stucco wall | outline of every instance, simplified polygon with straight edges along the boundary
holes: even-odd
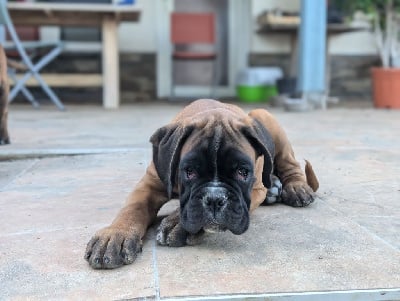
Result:
[[[337,35],[330,37],[329,46],[329,52],[334,55],[373,55],[377,53],[372,34],[368,32],[355,32],[353,33],[349,33]],[[275,35],[271,36],[259,35],[253,32],[252,37],[251,53],[267,53],[271,54],[276,53],[287,53],[290,49],[290,43],[287,35]],[[256,18],[262,11],[279,7],[286,10],[295,11],[300,11],[301,0],[252,0],[252,14],[254,29],[256,29]]]
[[[119,45],[121,52],[142,53],[155,53],[157,48],[157,25],[156,6],[158,5],[167,10],[169,6],[164,3],[161,6],[160,1],[173,1],[171,0],[135,0],[143,9],[140,22],[136,23],[122,23],[119,28]],[[290,42],[288,35],[258,35],[256,32],[256,18],[258,14],[267,9],[279,7],[283,9],[298,11],[300,8],[300,0],[248,0],[252,2],[252,7],[253,31],[251,35],[251,43],[250,52],[255,53],[275,54],[282,53],[288,53],[290,50]],[[353,32],[330,37],[329,49],[331,54],[336,55],[376,55],[376,49],[372,34],[368,32]],[[49,39],[54,40],[57,35],[57,30],[53,28],[45,28],[41,31],[43,39]]]

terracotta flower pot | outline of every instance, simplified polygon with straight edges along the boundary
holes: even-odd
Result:
[[[400,109],[400,68],[372,68],[372,79],[373,93],[374,107],[381,108]]]

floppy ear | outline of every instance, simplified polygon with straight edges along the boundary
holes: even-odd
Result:
[[[272,186],[272,182],[271,178],[273,171],[273,164],[275,153],[275,145],[272,137],[265,127],[257,119],[253,119],[253,125],[250,127],[243,127],[242,132],[244,134],[256,151],[258,155],[264,155],[264,165],[263,169],[262,178],[263,183],[266,188],[270,188]]]
[[[173,188],[175,184],[176,175],[179,163],[181,150],[184,143],[193,130],[193,127],[189,126],[184,127],[174,124],[160,128],[151,136],[150,141],[153,145],[153,161],[158,174],[160,178],[167,188],[168,195],[171,199]]]

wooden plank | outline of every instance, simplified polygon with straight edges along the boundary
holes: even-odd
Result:
[[[33,2],[22,2],[24,3],[16,2],[8,2],[7,6],[9,10],[26,10],[35,11],[33,10],[42,11],[73,11],[80,12],[78,11],[93,12],[117,12],[121,13],[132,12],[139,12],[142,10],[140,6],[135,4],[133,5],[124,5],[102,4],[73,3],[55,3]]]
[[[264,33],[273,34],[297,34],[298,32],[299,26],[293,24],[289,25],[281,24],[263,24],[257,31],[258,34],[266,34]],[[336,34],[353,32],[360,31],[366,31],[370,29],[369,27],[365,26],[351,26],[344,24],[327,24],[327,30],[328,34]]]
[[[102,31],[103,39],[103,53],[102,57],[103,77],[103,106],[108,109],[113,109],[118,108],[119,104],[119,67],[118,44],[117,23],[114,19],[110,18],[105,18],[103,21]]]
[[[96,26],[100,27],[102,23],[103,17],[108,17],[115,18],[118,22],[125,21],[138,21],[139,17],[138,13],[122,13],[117,15],[113,13],[109,13],[105,12],[101,13],[97,12],[64,12],[52,11],[52,15],[48,15],[43,11],[9,11],[14,24],[21,25],[56,25],[63,26],[61,25],[70,26]]]
[[[58,25],[81,26],[101,26],[103,18],[113,18],[119,22],[124,21],[130,21],[137,22],[140,17],[141,11],[140,7],[133,5],[123,5],[99,4],[97,5],[93,4],[89,5],[85,4],[43,3],[32,3],[26,2],[22,3],[16,2],[9,2],[7,6],[14,24],[23,25]]]
[[[45,73],[40,75],[48,85],[52,87],[101,87],[103,84],[102,74],[61,74],[59,73],[55,74],[51,74]],[[39,86],[39,83],[33,78],[31,78],[27,81],[26,86],[34,87]],[[23,75],[17,75],[17,78],[20,79]],[[13,83],[10,78],[9,81],[12,85]]]

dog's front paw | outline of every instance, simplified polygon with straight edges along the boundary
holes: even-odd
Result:
[[[282,203],[295,207],[303,207],[307,206],[313,202],[315,197],[313,190],[309,187],[306,183],[298,181],[299,182],[294,182],[284,185],[282,192],[281,199]]]
[[[196,234],[191,234],[184,230],[180,223],[179,208],[162,220],[157,230],[156,239],[159,244],[164,246],[175,247],[181,247],[187,245],[195,245],[200,243],[202,235],[204,232],[203,230]]]
[[[142,243],[140,237],[128,231],[110,227],[107,227],[97,232],[88,243],[85,254],[85,258],[93,269],[113,269],[131,263],[136,259],[137,255],[142,249]]]

